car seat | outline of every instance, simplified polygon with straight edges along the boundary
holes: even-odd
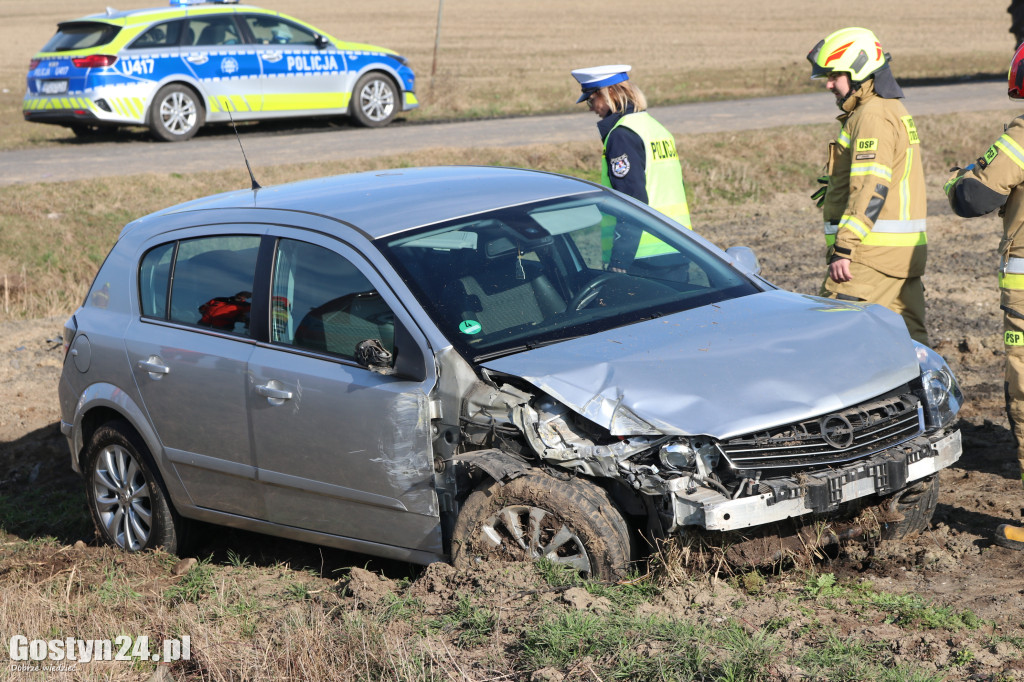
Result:
[[[521,259],[518,245],[508,237],[499,236],[486,242],[475,252],[470,251],[475,257],[472,269],[446,287],[443,297],[450,321],[456,325],[463,320],[473,320],[479,323],[484,334],[538,322],[565,310],[566,303],[544,273],[541,261]]]

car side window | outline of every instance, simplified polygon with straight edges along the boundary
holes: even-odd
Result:
[[[356,347],[363,341],[376,338],[389,353],[394,351],[394,313],[365,276],[346,258],[328,249],[304,242],[282,239],[278,244],[274,267],[271,304],[272,316],[271,340],[276,343],[333,354],[352,360],[356,359]]]
[[[192,36],[194,41],[192,45],[200,46],[221,45],[234,45],[242,43],[239,30],[232,16],[206,16],[190,19],[188,35]]]
[[[155,25],[134,40],[128,49],[142,49],[166,47],[174,47],[179,45],[184,21],[172,21]]]
[[[316,34],[302,26],[273,17],[262,15],[246,15],[244,18],[257,44],[273,44],[312,45],[316,44]]]
[[[146,253],[141,262],[139,272],[139,293],[142,316],[166,319],[170,278],[170,270],[176,245],[176,241],[155,248]]]
[[[259,236],[219,236],[174,242],[155,247],[142,257],[139,272],[139,294],[143,316],[214,329],[245,336],[250,336],[249,314],[260,241]]]

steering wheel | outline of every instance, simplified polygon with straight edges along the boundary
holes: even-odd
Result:
[[[580,311],[592,302],[597,296],[605,284],[611,280],[617,277],[619,273],[606,272],[599,275],[586,284],[572,299],[567,306],[567,310],[576,311]]]

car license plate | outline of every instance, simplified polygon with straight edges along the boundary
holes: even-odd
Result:
[[[41,80],[37,81],[38,91],[43,94],[62,94],[67,92],[68,86],[68,80]]]

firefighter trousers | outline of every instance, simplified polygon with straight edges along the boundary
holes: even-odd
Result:
[[[925,322],[924,286],[920,277],[902,278],[888,276],[862,263],[851,261],[850,268],[852,280],[848,282],[834,282],[830,277],[826,276],[819,295],[829,298],[879,304],[901,315],[912,338],[925,345],[929,345]]]
[[[1005,392],[1007,416],[1017,444],[1016,454],[1020,467],[1019,472],[1024,483],[1024,317],[1020,317],[1024,310],[1024,290],[1005,289],[1001,290],[1001,301],[1004,314],[1005,376]]]

